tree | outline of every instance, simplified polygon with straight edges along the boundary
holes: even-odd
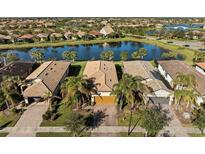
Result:
[[[120,55],[122,61],[126,61],[128,58],[128,52],[124,51],[125,52],[121,52]]]
[[[143,105],[147,103],[145,97],[145,93],[147,93],[151,91],[151,89],[144,84],[142,82],[143,79],[141,77],[137,76],[134,77],[128,74],[123,74],[122,78],[118,83],[113,86],[113,89],[112,94],[116,95],[116,102],[120,104],[120,109],[121,111],[124,104],[127,103],[131,105],[130,110],[130,119],[129,121],[128,136],[131,132],[132,116],[134,107],[138,107],[138,109],[140,105]]]
[[[69,103],[71,104],[76,103],[78,109],[82,106],[80,105],[87,103],[88,105],[91,101],[91,99],[90,97],[91,93],[97,94],[97,89],[95,85],[93,84],[91,80],[89,80],[85,79],[85,76],[73,76],[71,77],[67,77],[61,87],[61,92],[63,99],[63,100],[65,103]]]
[[[144,48],[140,48],[138,52],[139,57],[142,59],[147,55],[147,50]]]
[[[199,109],[194,111],[193,113],[193,117],[194,117],[192,121],[193,125],[194,125],[200,130],[202,134],[204,134],[205,122],[205,109],[201,108]]]
[[[168,60],[172,59],[176,59],[176,54],[173,53],[175,52],[163,52],[161,56],[163,59]]]
[[[80,136],[80,135],[84,129],[84,121],[83,116],[76,112],[72,112],[69,116],[66,124],[66,129],[71,132],[71,134],[75,137]]]
[[[55,96],[49,91],[47,92],[45,92],[43,97],[44,101],[45,99],[49,105],[49,110],[51,110],[51,101],[53,98],[57,98],[60,99],[60,97],[56,96]]]
[[[63,58],[67,60],[72,60],[74,62],[77,58],[77,52],[75,51],[65,51],[63,54]]]
[[[114,52],[112,51],[105,51],[100,54],[100,58],[103,60],[112,60],[114,57]]]
[[[12,105],[12,107],[15,107],[16,103],[16,97],[14,96],[19,96],[20,94],[19,90],[20,78],[17,76],[3,76],[3,79],[0,85],[2,96],[5,101],[5,102],[7,106],[7,108],[11,109],[10,108],[10,105]]]
[[[132,59],[139,59],[139,56],[138,51],[136,51],[132,53]]]
[[[6,60],[9,64],[9,62],[18,61],[19,59],[19,58],[16,54],[12,53],[8,53],[6,56]]]
[[[1,51],[0,54],[0,58],[2,58],[4,63],[4,67],[7,63],[6,59],[7,55],[2,53]]]
[[[137,111],[138,121],[138,125],[146,130],[146,136],[148,136],[152,137],[156,136],[159,132],[161,130],[166,126],[167,126],[170,119],[167,115],[167,111],[162,109],[160,106],[153,106],[155,107],[151,107],[141,108],[141,109]]]
[[[33,51],[31,54],[33,59],[37,62],[40,61],[41,62],[44,58],[44,53],[40,51]]]

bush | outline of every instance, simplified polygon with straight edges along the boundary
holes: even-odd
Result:
[[[43,116],[43,120],[46,120],[47,121],[51,119],[52,113],[49,109],[47,112],[46,110],[46,112]]]

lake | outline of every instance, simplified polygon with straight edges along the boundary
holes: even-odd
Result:
[[[129,54],[129,59],[131,59],[131,54],[135,51],[140,50],[138,49],[143,48],[147,49],[148,54],[144,58],[144,60],[149,60],[158,59],[160,58],[162,53],[167,51],[154,45],[147,44],[143,43],[133,42],[119,42],[117,43],[109,43],[99,44],[85,45],[67,46],[57,47],[37,48],[27,49],[7,50],[3,52],[8,53],[13,53],[17,55],[21,60],[32,60],[31,53],[34,51],[39,50],[43,51],[45,55],[45,59],[49,60],[62,60],[62,53],[65,51],[77,51],[77,56],[78,56],[77,60],[96,60],[100,59],[100,53],[104,51],[111,50],[114,52],[114,60],[120,60],[120,53],[123,51],[127,51]]]

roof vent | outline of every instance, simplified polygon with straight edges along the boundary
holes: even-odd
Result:
[[[53,68],[50,68],[50,70],[53,70]]]
[[[45,73],[45,76],[49,75],[47,74],[49,73]]]

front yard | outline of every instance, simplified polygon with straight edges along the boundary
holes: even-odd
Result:
[[[9,111],[5,111],[3,112],[4,111],[0,112],[0,128],[10,127],[14,126],[19,119],[21,115],[20,113],[16,113]]]
[[[67,132],[38,132],[36,135],[36,137],[73,137],[71,133]],[[85,132],[81,134],[83,135],[79,137],[89,137],[90,135],[90,133],[89,132]]]

